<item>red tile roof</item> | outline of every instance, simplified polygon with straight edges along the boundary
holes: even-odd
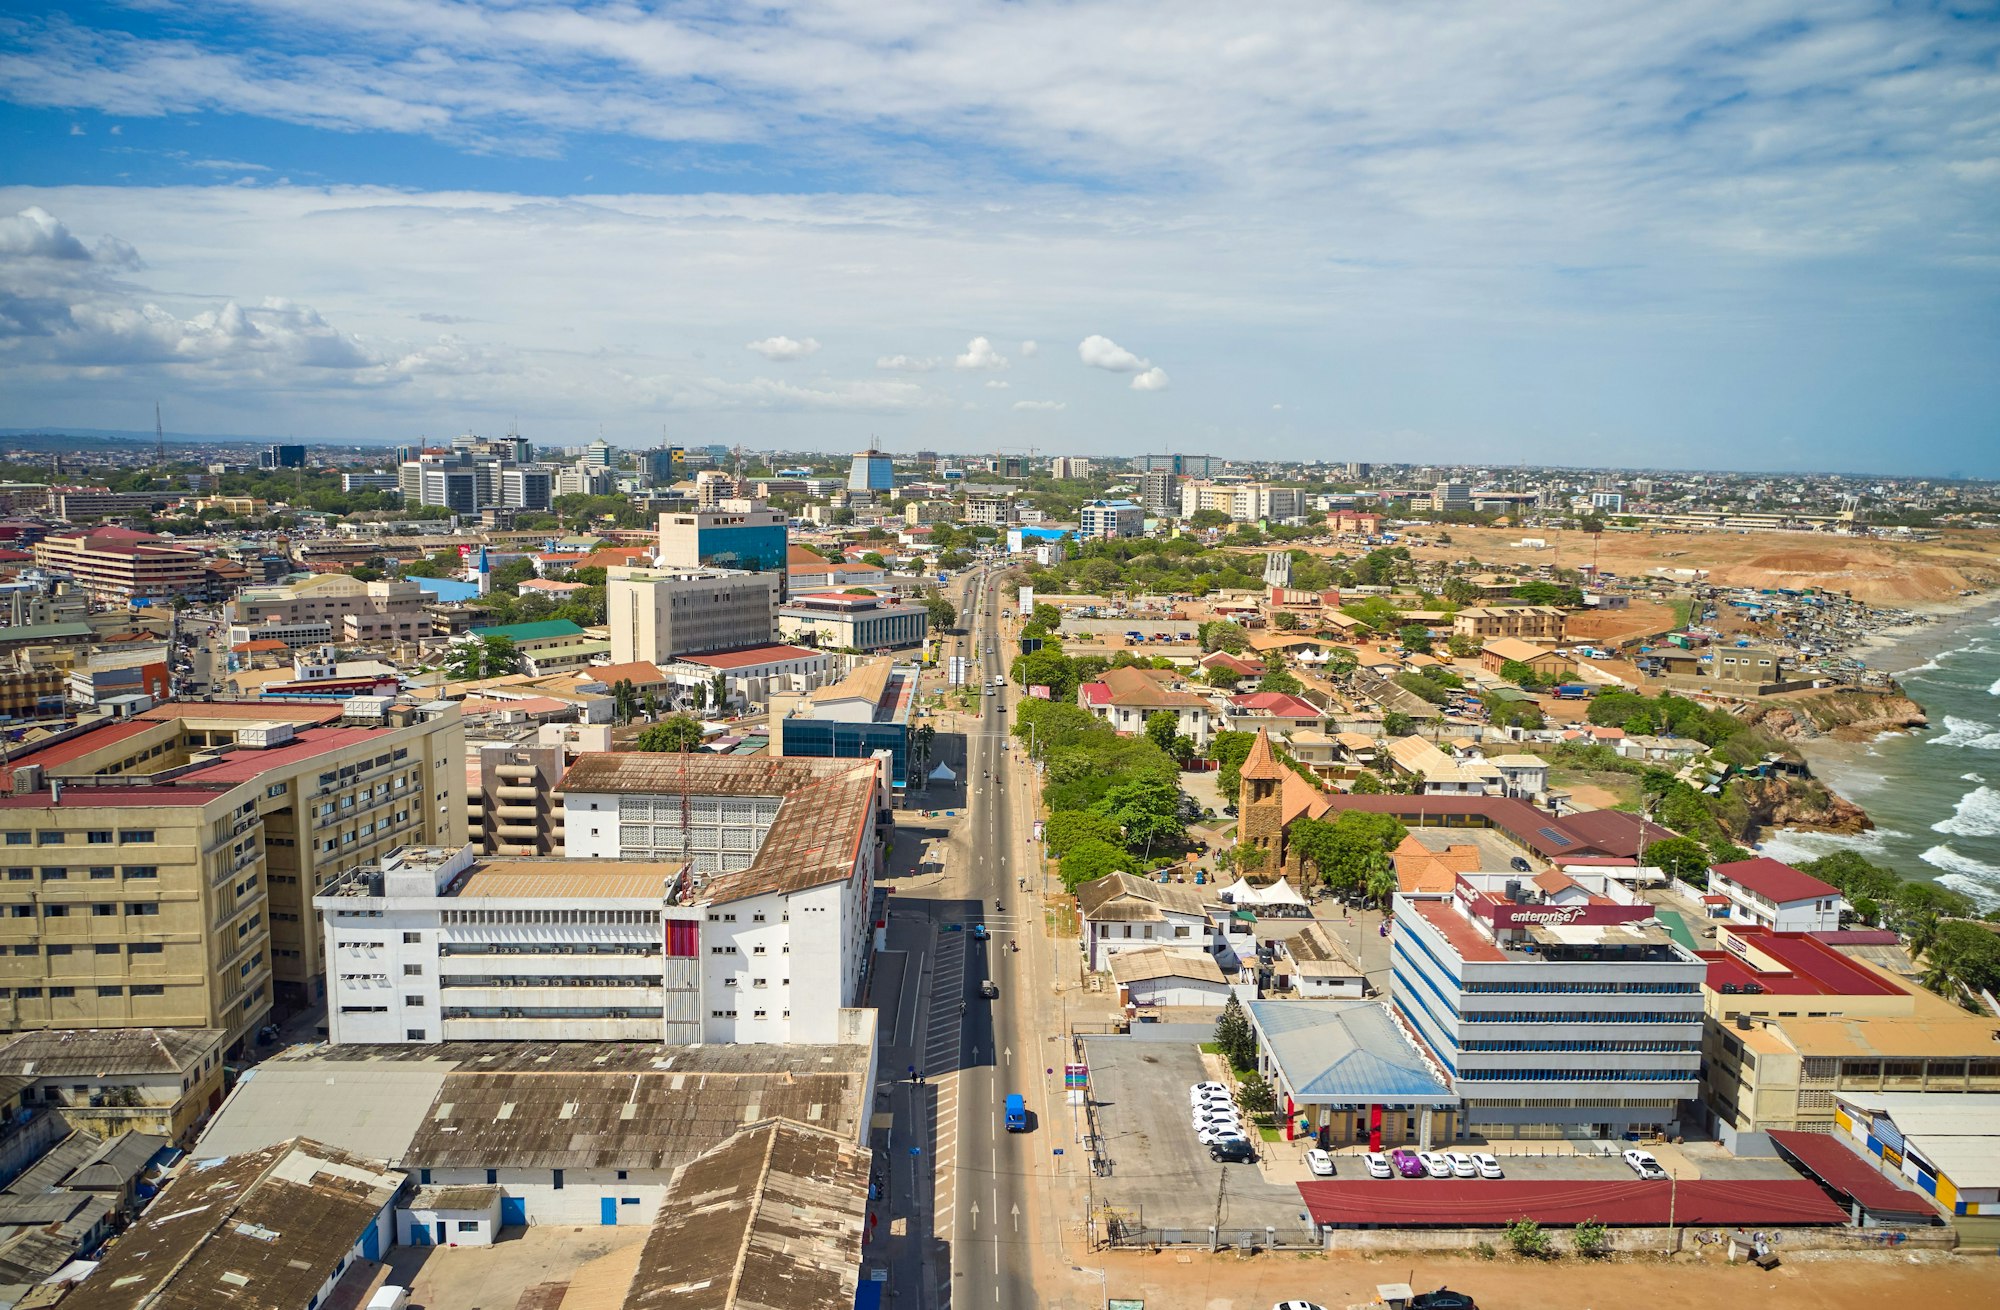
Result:
[[[1724,984],[1754,983],[1770,993],[1788,995],[1878,996],[1899,994],[1901,989],[1882,975],[1864,967],[1808,934],[1770,932],[1753,925],[1731,926],[1727,931],[1782,966],[1783,972],[1758,970],[1730,951],[1698,952],[1709,964],[1705,985],[1719,992]]]
[[[1671,1219],[1678,1224],[1721,1227],[1836,1226],[1847,1222],[1846,1210],[1828,1198],[1817,1183],[1806,1180],[1684,1180],[1677,1183],[1633,1179],[1628,1181],[1526,1180],[1426,1180],[1419,1185],[1339,1180],[1302,1182],[1298,1186],[1315,1223],[1401,1227],[1501,1226],[1525,1216],[1545,1225],[1570,1225],[1592,1219],[1612,1226],[1665,1226]]]
[[[1924,1195],[1893,1180],[1870,1161],[1848,1147],[1836,1135],[1794,1131],[1770,1130],[1769,1137],[1807,1172],[1840,1193],[1860,1203],[1864,1210],[1932,1216],[1936,1209]]]
[[[821,653],[807,648],[783,644],[773,644],[679,657],[684,662],[704,665],[720,669],[741,668],[782,661],[816,656]]]
[[[86,755],[156,727],[154,723],[130,719],[106,724],[79,735],[30,751],[15,751],[7,765],[0,767],[0,785],[10,784],[14,768],[23,765],[38,765],[51,769],[70,763]]]
[[[1756,857],[1748,860],[1737,861],[1714,866],[1711,871],[1778,904],[1838,896],[1838,890],[1829,884],[1770,857]]]
[[[1321,712],[1308,702],[1288,694],[1275,692],[1260,692],[1233,696],[1230,703],[1236,708],[1266,713],[1279,717],[1318,718]]]

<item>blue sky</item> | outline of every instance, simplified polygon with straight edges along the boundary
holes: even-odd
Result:
[[[1187,450],[1339,458],[1839,469],[2000,476],[2000,26],[1991,7],[1761,0],[1430,5],[1334,0],[1227,7],[1189,0],[812,0],[753,9],[725,3],[559,5],[538,0],[130,0],[0,16],[0,424],[146,428],[156,398],[179,430],[387,441],[518,424],[536,439],[845,447],[873,436],[892,449]]]

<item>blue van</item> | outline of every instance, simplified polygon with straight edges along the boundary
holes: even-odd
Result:
[[[1005,1129],[1010,1132],[1025,1132],[1028,1128],[1027,1113],[1023,1094],[1010,1094],[1005,1098],[1004,1109],[1004,1121]]]

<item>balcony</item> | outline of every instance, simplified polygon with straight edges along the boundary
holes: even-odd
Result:
[[[538,789],[532,786],[503,785],[495,789],[496,796],[502,801],[516,801],[535,802],[540,799],[541,793]]]

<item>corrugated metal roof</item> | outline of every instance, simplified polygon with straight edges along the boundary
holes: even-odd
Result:
[[[1503,1226],[1525,1216],[1545,1226],[1595,1221],[1614,1226],[1665,1226],[1670,1220],[1683,1226],[1767,1227],[1844,1225],[1848,1213],[1826,1196],[1817,1183],[1805,1180],[1634,1180],[1626,1181],[1536,1180],[1429,1180],[1419,1183],[1338,1180],[1301,1182],[1298,1186],[1315,1223],[1391,1227]]]
[[[1867,1210],[1894,1213],[1932,1214],[1936,1208],[1928,1198],[1885,1175],[1874,1163],[1853,1150],[1836,1134],[1772,1130],[1768,1134],[1776,1144],[1798,1160],[1810,1174],[1859,1203]]]
[[[1429,1065],[1381,1002],[1356,1000],[1302,1000],[1298,1001],[1254,1001],[1249,1006],[1251,1017],[1296,1099],[1305,1102],[1399,1102],[1454,1103],[1458,1099],[1440,1073]]]

